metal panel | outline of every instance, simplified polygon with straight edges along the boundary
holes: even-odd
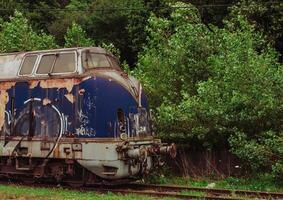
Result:
[[[19,69],[22,58],[22,55],[20,55],[17,53],[18,54],[10,55],[1,55],[0,58],[0,79],[6,79],[15,78]]]

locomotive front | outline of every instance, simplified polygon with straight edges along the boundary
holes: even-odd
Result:
[[[79,161],[80,164],[95,174],[105,179],[116,179],[133,177],[139,174],[142,175],[148,173],[151,168],[161,164],[160,158],[161,154],[170,154],[173,158],[176,154],[176,148],[174,144],[170,145],[162,144],[160,140],[155,138],[153,134],[148,104],[146,96],[139,81],[121,70],[115,57],[108,52],[102,53],[89,49],[82,52],[82,66],[87,79],[80,84],[80,89],[83,93],[83,104],[81,108],[81,114],[84,119],[80,129],[77,129],[79,137],[95,138],[94,150],[89,150],[88,155],[91,160],[87,159],[83,159]]]
[[[152,131],[149,110],[146,96],[139,81],[123,72],[119,66],[117,60],[112,54],[101,48],[92,47],[90,48],[70,48],[6,54],[0,55],[0,165],[0,176],[11,177],[19,177],[24,180],[51,180],[61,182],[84,184],[90,184],[108,180],[124,180],[128,178],[136,178],[147,173],[155,165],[161,165],[160,154],[169,154],[173,157],[177,154],[175,145],[162,144],[160,140],[155,138]]]

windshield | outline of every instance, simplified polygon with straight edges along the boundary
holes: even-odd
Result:
[[[50,74],[57,73],[70,73],[75,71],[76,69],[76,58],[75,60],[76,54],[73,52],[69,52],[67,53],[63,53],[51,54],[43,55],[38,66],[38,68],[36,72],[38,74],[45,74],[52,73]]]
[[[112,57],[108,55],[104,54],[97,53],[93,53],[86,51],[87,52],[83,52],[82,57],[83,67],[86,69],[101,68],[106,67],[110,67],[119,68],[119,66],[116,60]]]

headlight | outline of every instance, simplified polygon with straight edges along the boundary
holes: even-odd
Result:
[[[126,133],[121,133],[120,135],[120,139],[123,140],[127,140],[128,136]]]

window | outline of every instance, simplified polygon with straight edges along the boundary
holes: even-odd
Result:
[[[113,67],[118,68],[119,68],[119,65],[116,59],[110,56],[108,56],[108,57],[111,62]]]
[[[75,70],[75,53],[62,53],[64,54],[59,54],[58,58],[56,60],[54,67],[52,71],[52,73],[59,73],[74,72]]]
[[[83,66],[85,69],[89,69],[101,67],[111,67],[111,65],[108,60],[105,54],[98,54],[86,52],[84,52],[82,57],[83,61]]]
[[[52,65],[53,67],[56,57],[56,55],[45,55],[44,57],[43,55],[41,59],[37,70],[37,74],[46,74],[51,73]]]
[[[22,75],[30,75],[32,72],[34,66],[37,59],[37,55],[30,55],[32,56],[27,56],[25,57],[23,62],[22,65],[21,69],[19,74]]]
[[[63,53],[59,54],[54,54],[46,55],[42,56],[42,57],[37,70],[37,74],[61,73],[74,72],[76,68],[76,66],[75,53]]]

